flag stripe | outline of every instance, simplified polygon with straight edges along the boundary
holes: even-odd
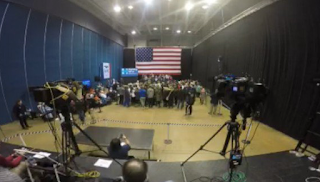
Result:
[[[179,61],[155,61],[151,62],[137,62],[136,65],[179,65],[182,63]]]
[[[170,56],[175,56],[180,57],[181,55],[181,53],[153,53],[153,56],[167,56],[165,57]]]
[[[138,66],[135,68],[140,69],[181,69],[181,66]]]
[[[154,57],[153,60],[158,61],[156,60],[161,60],[165,61],[170,60],[168,61],[175,60],[181,60],[181,57]]]
[[[153,49],[153,52],[181,52],[181,49]]]
[[[142,73],[151,73],[149,74],[156,73],[181,73],[181,70],[139,70],[139,74]]]

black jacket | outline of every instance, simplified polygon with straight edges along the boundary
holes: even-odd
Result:
[[[16,117],[19,118],[21,116],[25,116],[26,108],[23,104],[21,105],[16,104],[13,108],[13,112]]]

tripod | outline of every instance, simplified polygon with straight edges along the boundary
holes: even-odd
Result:
[[[196,151],[188,158],[183,162],[181,164],[182,171],[184,179],[185,182],[187,182],[187,181],[184,168],[184,164],[186,163],[201,150],[208,151],[203,148],[215,137],[215,136],[219,134],[222,129],[226,126],[228,126],[228,131],[222,151],[221,150],[220,155],[225,156],[228,145],[231,139],[230,161],[229,159],[230,170],[229,181],[230,182],[232,182],[233,172],[236,166],[241,164],[241,161],[237,160],[236,157],[234,158],[235,155],[240,153],[239,152],[240,145],[239,140],[240,133],[239,130],[240,126],[239,123],[235,122],[235,120],[231,120],[226,122],[219,128],[217,132],[212,135],[204,144],[200,146],[200,148]]]
[[[74,157],[80,155],[82,152],[79,148],[72,129],[72,126],[74,126],[89,140],[101,151],[105,153],[109,157],[109,153],[105,150],[88,135],[79,125],[74,122],[71,121],[70,116],[70,111],[68,106],[67,105],[62,107],[61,112],[61,113],[64,117],[65,121],[61,124],[62,130],[62,159],[64,167],[65,172],[68,176],[69,174],[69,165],[70,161],[72,161]],[[115,162],[121,166],[123,165],[121,163],[114,158],[112,158]],[[74,155],[71,154],[71,150],[74,150]]]

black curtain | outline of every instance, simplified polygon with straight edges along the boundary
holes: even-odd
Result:
[[[190,74],[192,69],[191,65],[192,59],[192,49],[182,49],[181,58],[181,75],[177,76],[174,76],[174,78],[179,80],[184,79],[188,79],[190,78]],[[135,68],[135,49],[124,49],[124,60],[123,62],[124,68]]]
[[[313,78],[320,77],[320,13],[319,9],[320,5],[320,1],[316,0],[300,1],[302,0],[282,0],[239,21],[210,38],[195,48],[193,54],[193,66],[192,68],[193,78],[198,80],[208,87],[212,85],[211,78],[219,73],[218,57],[222,56],[223,74],[232,73],[239,76],[246,74],[251,75],[256,81],[261,80],[269,87],[270,93],[265,103],[262,121],[267,124],[287,134],[296,138],[301,137],[307,125],[308,117],[315,113],[319,100],[316,84],[312,81]],[[315,131],[320,133],[320,128],[314,128]],[[312,142],[319,147],[319,143]],[[320,121],[317,119],[315,125]]]

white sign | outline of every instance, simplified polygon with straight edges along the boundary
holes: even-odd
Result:
[[[98,159],[94,165],[94,166],[106,168],[109,168],[110,164],[111,166],[112,160]]]
[[[48,157],[52,154],[51,153],[43,152],[38,152],[37,154],[32,157],[39,159],[42,159],[46,157]]]
[[[105,79],[109,79],[111,76],[111,67],[110,63],[103,63],[103,78]]]

